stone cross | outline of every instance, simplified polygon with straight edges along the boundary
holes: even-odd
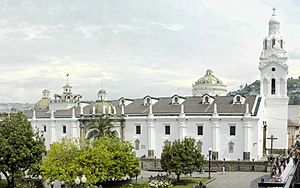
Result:
[[[278,139],[279,138],[275,138],[272,134],[270,138],[266,138],[271,140],[271,153],[272,155],[273,147],[273,141]]]

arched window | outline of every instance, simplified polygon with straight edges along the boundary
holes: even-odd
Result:
[[[266,51],[267,47],[267,39],[265,39],[264,42],[264,48]]]
[[[283,40],[281,38],[280,42],[280,46],[282,50],[283,48]]]
[[[272,39],[272,48],[276,47],[275,46],[275,39]]]
[[[197,143],[197,147],[200,152],[202,153],[202,147],[203,143],[199,140]]]
[[[174,103],[177,104],[179,103],[178,97],[175,97],[174,99]]]
[[[147,98],[146,100],[148,105],[150,105],[151,101],[150,98]]]
[[[135,150],[139,150],[140,146],[140,142],[137,138],[135,141]]]
[[[206,96],[205,99],[205,103],[209,103],[209,97]]]
[[[236,98],[236,102],[239,103],[241,102],[241,100],[240,96],[237,96]]]
[[[125,105],[125,100],[123,98],[121,101],[121,105],[125,106],[123,105]]]
[[[276,80],[273,78],[271,81],[271,94],[274,95],[275,95],[276,91]]]
[[[229,153],[233,153],[234,147],[234,143],[232,141],[228,143],[229,151]]]

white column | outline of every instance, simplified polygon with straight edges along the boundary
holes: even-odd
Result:
[[[275,87],[277,88],[275,88],[276,96],[280,96],[280,81],[276,79],[275,83]]]
[[[219,131],[220,125],[219,127],[218,122],[214,121],[216,122],[213,122],[212,129],[213,146],[213,151],[215,152],[219,152],[220,150],[220,136]]]
[[[72,138],[77,138],[78,137],[77,132],[78,127],[75,121],[74,123],[73,121],[72,126]]]
[[[51,124],[50,128],[51,126],[51,143],[50,141],[51,144],[56,141],[55,129],[56,127],[54,121],[52,121]]]
[[[183,140],[186,136],[186,124],[183,122],[179,122],[179,136],[180,140]],[[184,121],[183,119],[182,121]]]
[[[184,106],[185,105],[181,104],[181,111],[178,119],[179,123],[179,139],[182,140],[186,137],[186,128],[185,119]]]
[[[252,132],[251,125],[249,121],[245,121],[247,122],[244,122],[244,152],[250,152],[251,150],[252,136]]]
[[[154,151],[155,149],[155,128],[154,123],[150,121],[149,123],[148,121],[148,148],[149,152],[150,150]]]

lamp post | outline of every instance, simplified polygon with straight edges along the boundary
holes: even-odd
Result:
[[[212,148],[209,148],[209,175],[208,179],[212,178],[211,177],[210,175],[211,169],[211,158]]]
[[[87,183],[87,179],[84,174],[81,178],[81,179],[77,176],[75,180],[76,187],[79,187],[80,183],[81,184],[83,185],[80,187],[85,187],[86,181]]]
[[[80,183],[80,178],[77,176],[75,180],[76,187],[78,187]]]
[[[83,185],[84,188],[87,181],[87,179],[84,174],[81,179],[81,181]]]

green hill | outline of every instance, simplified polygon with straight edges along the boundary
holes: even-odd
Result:
[[[292,78],[288,78],[287,83],[287,85],[288,95],[290,99],[289,102],[290,105],[300,105],[300,78],[296,79]],[[234,91],[229,92],[228,95],[234,95],[237,93],[239,93],[243,95],[256,95],[260,93],[260,82],[261,81],[257,80],[256,81],[248,85],[246,84],[245,86],[241,86],[241,89]]]

